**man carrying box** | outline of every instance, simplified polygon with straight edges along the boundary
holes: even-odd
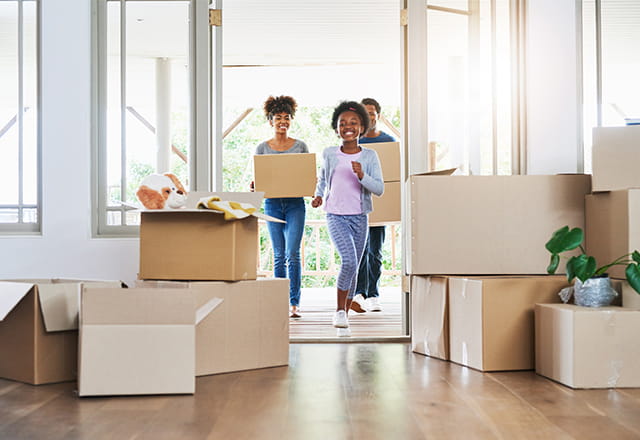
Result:
[[[379,301],[378,283],[381,275],[382,257],[382,248],[385,237],[385,225],[380,226],[370,226],[364,252],[359,266],[356,290],[356,294],[351,304],[351,309],[359,313],[365,312],[367,310],[377,312],[382,311]],[[378,102],[372,98],[366,98],[361,101],[370,116],[370,127],[366,134],[359,139],[359,144],[372,143],[393,142],[397,141],[392,136],[378,129],[377,124],[380,117],[381,108]]]

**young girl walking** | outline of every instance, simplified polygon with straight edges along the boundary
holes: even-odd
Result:
[[[333,324],[337,329],[349,329],[349,324],[347,314],[355,292],[358,266],[362,255],[368,232],[368,215],[372,210],[372,193],[378,196],[383,195],[384,185],[380,164],[376,151],[359,146],[359,137],[367,132],[370,123],[367,111],[359,102],[346,101],[339,104],[334,110],[331,125],[342,141],[341,146],[328,148],[323,151],[323,163],[314,198],[311,204],[315,209],[324,203],[329,234],[341,258],[341,264],[337,281],[337,301]],[[340,334],[347,336],[351,333],[347,330]]]

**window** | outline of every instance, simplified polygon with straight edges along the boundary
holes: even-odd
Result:
[[[640,119],[640,89],[637,85],[637,79],[640,75],[640,52],[637,48],[637,43],[640,39],[640,3],[634,0],[583,0],[582,5],[583,75],[583,123],[585,172],[591,172],[592,128],[598,126],[623,126],[629,119]]]
[[[34,0],[16,0],[14,1],[0,1],[0,52],[2,56],[0,64],[0,78],[3,82],[0,91],[0,189],[0,233],[39,233],[41,224],[40,193],[39,91],[38,15],[38,2]]]
[[[513,2],[506,0],[487,2],[476,0],[440,0],[427,2],[427,94],[429,150],[429,169],[459,167],[463,173],[482,174],[510,174],[520,171],[512,152],[520,147],[513,135],[517,130],[518,119],[513,116],[514,105],[519,105],[512,94],[512,86],[518,82],[514,68],[515,59],[512,50],[518,43],[517,33],[512,30],[512,14]]]
[[[207,16],[208,1],[204,0],[95,0],[96,18],[94,73],[97,85],[94,97],[95,121],[96,162],[95,228],[98,235],[135,235],[139,224],[138,203],[135,193],[143,178],[149,174],[170,172],[176,175],[187,188],[193,189],[191,167],[194,156],[196,76],[194,72],[195,46],[193,14],[197,7],[201,15]]]

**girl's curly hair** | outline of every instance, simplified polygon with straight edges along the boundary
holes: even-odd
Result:
[[[337,130],[337,125],[339,117],[341,114],[347,111],[352,111],[356,113],[359,117],[361,121],[363,128],[361,135],[367,132],[369,128],[370,124],[370,120],[367,111],[363,105],[357,102],[353,101],[343,101],[335,108],[332,117],[331,125],[334,130]]]
[[[270,96],[265,102],[263,107],[265,115],[268,120],[271,120],[274,114],[279,113],[287,113],[293,118],[295,114],[297,108],[297,104],[294,98],[290,96],[280,96],[276,97]]]

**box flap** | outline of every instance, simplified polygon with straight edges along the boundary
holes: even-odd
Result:
[[[33,283],[12,282],[2,281],[0,284],[0,321],[2,321],[29,291],[34,287]]]
[[[193,192],[188,194],[186,208],[182,209],[154,210],[143,209],[138,211],[144,214],[153,213],[153,214],[162,213],[189,212],[194,212],[219,215],[223,212],[211,209],[200,209],[196,207],[202,198],[218,197],[223,201],[231,201],[250,204],[258,210],[260,209],[264,196],[264,192]],[[253,216],[268,221],[282,223],[286,223],[285,221],[269,216],[258,211],[251,214]]]
[[[412,174],[411,177],[416,176],[448,176],[453,174],[459,169],[456,167],[454,168],[446,169],[427,172],[419,173]]]
[[[166,289],[143,288],[127,289],[88,287],[84,287],[82,291],[82,325],[193,325],[195,321],[195,299],[189,289]]]
[[[259,209],[261,206],[265,193],[260,191],[248,192],[211,192],[200,191],[189,193],[187,197],[186,209],[195,210],[198,202],[201,198],[213,196],[220,197],[221,200],[230,200],[244,203],[248,203]]]
[[[96,287],[106,287],[121,288],[122,281],[99,281],[69,280],[53,279],[51,283],[39,283],[38,288],[39,298],[46,331],[51,332],[73,330],[78,328],[79,301],[80,289],[82,285]]]
[[[223,302],[223,298],[213,298],[207,302],[196,310],[196,315],[195,322],[197,326],[200,322],[204,319],[216,308]]]

